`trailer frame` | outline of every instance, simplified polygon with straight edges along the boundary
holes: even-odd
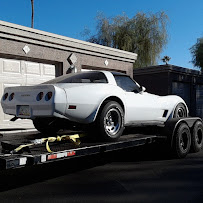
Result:
[[[180,118],[172,119],[166,122],[164,126],[157,127],[156,131],[151,134],[149,132],[144,134],[142,133],[138,133],[128,134],[121,137],[119,141],[111,142],[82,142],[80,146],[77,146],[72,143],[65,142],[59,143],[53,143],[49,146],[55,150],[51,153],[46,151],[44,144],[38,145],[40,146],[29,147],[22,152],[17,154],[8,153],[11,148],[17,146],[30,140],[30,134],[25,134],[21,133],[17,135],[14,134],[10,135],[6,135],[1,138],[1,143],[2,147],[0,149],[1,150],[0,157],[0,170],[12,169],[47,163],[66,159],[70,159],[78,157],[91,155],[96,154],[102,154],[107,152],[140,146],[147,145],[154,143],[159,143],[160,145],[164,145],[164,147],[178,158],[182,158],[186,156],[188,152],[183,156],[179,156],[177,152],[177,147],[179,146],[174,146],[174,139],[176,139],[177,131],[181,125],[185,125],[189,128],[191,135],[190,134],[191,139],[194,131],[194,127],[197,122],[200,122],[201,126],[203,126],[201,118],[196,117],[194,118]],[[203,144],[203,127],[200,128],[201,132],[201,149]],[[37,134],[38,137],[42,134]],[[36,137],[33,134],[31,137]]]

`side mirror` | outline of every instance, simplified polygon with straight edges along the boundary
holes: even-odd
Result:
[[[146,90],[147,89],[143,86],[140,86],[140,90],[141,92],[145,92]]]

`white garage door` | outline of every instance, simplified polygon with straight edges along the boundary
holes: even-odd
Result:
[[[14,86],[33,85],[41,83],[51,79],[55,78],[55,66],[53,65],[37,63],[25,61],[0,58],[0,98],[1,98],[3,94],[4,88],[10,86]],[[10,119],[14,116],[11,116],[4,114],[0,104],[0,129],[9,128],[33,128],[33,125],[31,121],[26,119],[19,119],[14,122],[10,121]]]

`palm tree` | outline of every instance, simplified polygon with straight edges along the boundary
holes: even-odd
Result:
[[[165,63],[167,64],[165,65],[168,65],[168,61],[169,62],[171,58],[168,56],[164,56],[161,60]]]
[[[32,10],[31,23],[31,28],[35,27],[34,26],[34,0],[31,0]]]

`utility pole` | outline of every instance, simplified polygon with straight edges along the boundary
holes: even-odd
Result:
[[[35,27],[34,26],[34,0],[31,0],[32,11],[31,22],[31,28]]]

